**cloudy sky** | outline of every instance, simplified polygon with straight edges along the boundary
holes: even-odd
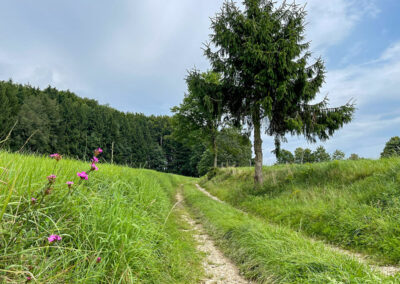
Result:
[[[214,15],[222,5],[222,0],[156,0],[140,1],[134,0],[106,1],[102,0],[62,1],[45,0],[25,1],[12,1],[0,0],[0,80],[12,79],[19,83],[28,83],[42,88],[51,85],[61,89],[68,89],[83,97],[93,98],[104,104],[108,104],[122,111],[137,112],[148,114],[169,114],[171,107],[180,103],[186,90],[184,80],[187,70],[195,67],[205,71],[209,66],[201,49],[202,44],[208,40],[210,22],[209,17]],[[322,144],[331,152],[339,148],[347,154],[356,153],[364,157],[377,158],[382,150],[385,142],[391,137],[400,134],[400,17],[400,0],[309,0],[307,4],[308,15],[307,38],[312,41],[312,50],[315,57],[322,56],[327,66],[327,81],[319,97],[328,95],[332,106],[343,104],[353,97],[357,103],[357,111],[353,123],[344,127],[332,139]],[[292,151],[298,146],[314,148],[320,144],[310,145],[300,138],[293,137],[283,147]],[[273,141],[268,137],[264,137],[265,164],[273,163],[274,159],[270,152],[273,148]]]

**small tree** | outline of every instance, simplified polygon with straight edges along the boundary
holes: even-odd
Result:
[[[314,162],[323,162],[330,161],[331,158],[330,157],[329,153],[327,153],[327,152],[323,146],[319,146],[313,153],[313,156]]]
[[[385,158],[393,156],[400,156],[400,137],[396,136],[394,137],[392,137],[386,144],[382,153],[381,154],[381,158]]]
[[[332,155],[332,160],[343,160],[345,158],[345,154],[344,152],[339,150],[335,150],[335,151]]]
[[[304,149],[300,147],[297,147],[295,151],[294,162],[298,164],[308,163],[312,163],[315,161],[314,156],[311,150],[311,149],[308,148]]]
[[[349,156],[348,160],[359,160],[360,158],[358,154],[353,153]]]
[[[304,156],[304,149],[300,147],[299,147],[295,149],[294,154],[294,162],[298,164],[303,164]]]
[[[205,54],[211,62],[214,71],[222,73],[222,81],[224,88],[223,98],[233,117],[248,123],[254,130],[255,174],[255,181],[256,185],[262,184],[262,147],[261,132],[263,124],[268,135],[275,137],[276,145],[276,153],[279,154],[280,142],[285,140],[285,134],[291,134],[304,135],[310,142],[315,142],[317,138],[324,140],[328,139],[335,131],[351,120],[354,108],[351,103],[338,108],[327,108],[327,98],[315,105],[308,104],[316,97],[324,81],[325,75],[323,60],[317,59],[313,64],[307,64],[311,55],[308,51],[309,43],[304,42],[305,19],[306,13],[303,8],[296,5],[288,5],[284,2],[280,7],[275,8],[275,2],[271,0],[243,0],[244,10],[242,10],[232,1],[225,2],[221,10],[212,21],[211,27],[213,31],[210,37],[211,42],[215,49],[209,43],[206,47]]]
[[[295,159],[294,155],[289,151],[284,149],[282,149],[277,157],[277,163],[280,164],[289,164],[294,163]]]
[[[248,166],[251,158],[251,142],[247,134],[243,134],[241,130],[233,127],[227,127],[218,132],[217,140],[218,150],[218,164],[228,166]],[[198,174],[201,176],[207,173],[213,165],[213,153],[208,149],[203,153],[198,165],[197,166]]]
[[[217,139],[218,129],[222,126],[223,122],[222,118],[223,112],[220,82],[220,75],[214,72],[200,73],[194,69],[187,77],[186,80],[188,87],[188,92],[180,106],[172,107],[172,112],[175,113],[173,121],[176,131],[173,133],[182,141],[195,141],[189,138],[195,136],[199,139],[205,139],[211,146],[214,157],[213,165],[217,168],[217,160],[218,154]]]
[[[314,156],[311,150],[312,149],[307,148],[305,150],[304,148],[303,157],[303,163],[311,163],[315,162]]]

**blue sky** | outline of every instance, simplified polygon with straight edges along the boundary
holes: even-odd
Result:
[[[217,12],[222,4],[221,0],[119,1],[55,1],[47,0],[25,1],[0,1],[0,80],[6,80],[10,78],[19,83],[28,83],[42,88],[51,85],[61,89],[68,89],[82,96],[96,99],[103,104],[108,104],[122,111],[139,112],[147,114],[169,114],[172,106],[180,103],[186,90],[184,79],[187,70],[196,67],[205,71],[209,66],[201,49],[202,43],[207,42],[210,23],[209,18]],[[357,153],[364,157],[377,158],[382,150],[385,143],[392,136],[399,135],[400,113],[400,6],[399,0],[309,0],[307,4],[308,18],[307,37],[312,43],[311,48],[315,57],[320,56],[325,60],[328,72],[326,82],[319,98],[327,94],[333,107],[345,103],[351,98],[355,99],[358,107],[353,123],[345,127],[326,143],[307,144],[302,138],[292,137],[283,147],[292,151],[298,146],[314,148],[321,144],[331,152],[339,148],[347,154]],[[266,164],[274,163],[274,158],[270,152],[273,148],[273,140],[264,135],[264,159]]]

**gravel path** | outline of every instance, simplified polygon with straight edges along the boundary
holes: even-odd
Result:
[[[392,276],[400,272],[400,267],[387,265],[388,266],[384,266],[372,264],[371,265],[368,261],[368,256],[367,256],[363,254],[354,252],[337,247],[330,244],[326,244],[326,246],[333,250],[338,252],[349,256],[357,260],[362,263],[369,265],[373,270],[378,271],[383,274],[387,276]],[[215,196],[211,194],[206,190],[197,184],[196,185],[197,189],[202,192],[209,197],[221,203],[224,203],[220,199]],[[311,239],[311,240],[315,241],[316,240]]]
[[[198,244],[197,248],[200,252],[205,253],[206,257],[204,259],[202,264],[204,268],[206,275],[204,279],[202,279],[202,283],[209,284],[221,284],[226,283],[239,284],[250,283],[243,278],[239,273],[239,271],[235,265],[227,258],[223,255],[221,251],[215,246],[214,242],[205,231],[202,225],[193,220],[188,214],[182,213],[181,218],[187,222],[194,233],[194,237]],[[183,197],[179,191],[176,195],[178,206],[182,207]]]

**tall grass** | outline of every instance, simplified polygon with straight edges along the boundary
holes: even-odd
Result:
[[[369,269],[369,267],[349,257],[336,252],[328,248],[322,242],[311,241],[300,234],[281,226],[271,225],[240,211],[225,203],[223,204],[213,200],[197,190],[191,185],[186,185],[184,193],[191,212],[200,218],[205,227],[225,253],[237,264],[245,277],[259,283],[400,283],[396,278],[386,277]]]
[[[8,181],[8,185],[0,184],[0,208],[6,208],[0,224],[0,282],[23,282],[29,277],[33,280],[42,283],[194,283],[202,272],[191,234],[180,231],[177,216],[171,211],[172,205],[170,197],[179,179],[175,176],[152,171],[100,164],[100,170],[94,173],[70,196],[66,195],[68,189],[65,182],[76,176],[77,170],[83,170],[89,166],[81,162],[63,159],[55,168],[55,161],[45,157],[25,156],[0,152],[0,167],[5,167],[7,171],[0,169],[0,179]],[[44,202],[34,210],[27,210],[23,207],[33,207],[29,198],[36,197],[46,180],[46,176],[56,174],[57,178],[52,194],[46,197]],[[52,234],[56,234],[62,237],[62,241],[49,243],[47,237]],[[21,215],[24,210],[30,213]]]
[[[400,159],[394,158],[375,161],[370,160],[352,161],[335,161],[327,163],[299,165],[292,165],[265,167],[263,171],[265,182],[262,188],[254,191],[252,172],[250,168],[220,170],[216,176],[210,180],[204,178],[202,184],[212,193],[234,205],[262,217],[271,222],[281,224],[314,237],[320,238],[343,247],[352,249],[372,255],[378,260],[388,263],[400,263]]]

